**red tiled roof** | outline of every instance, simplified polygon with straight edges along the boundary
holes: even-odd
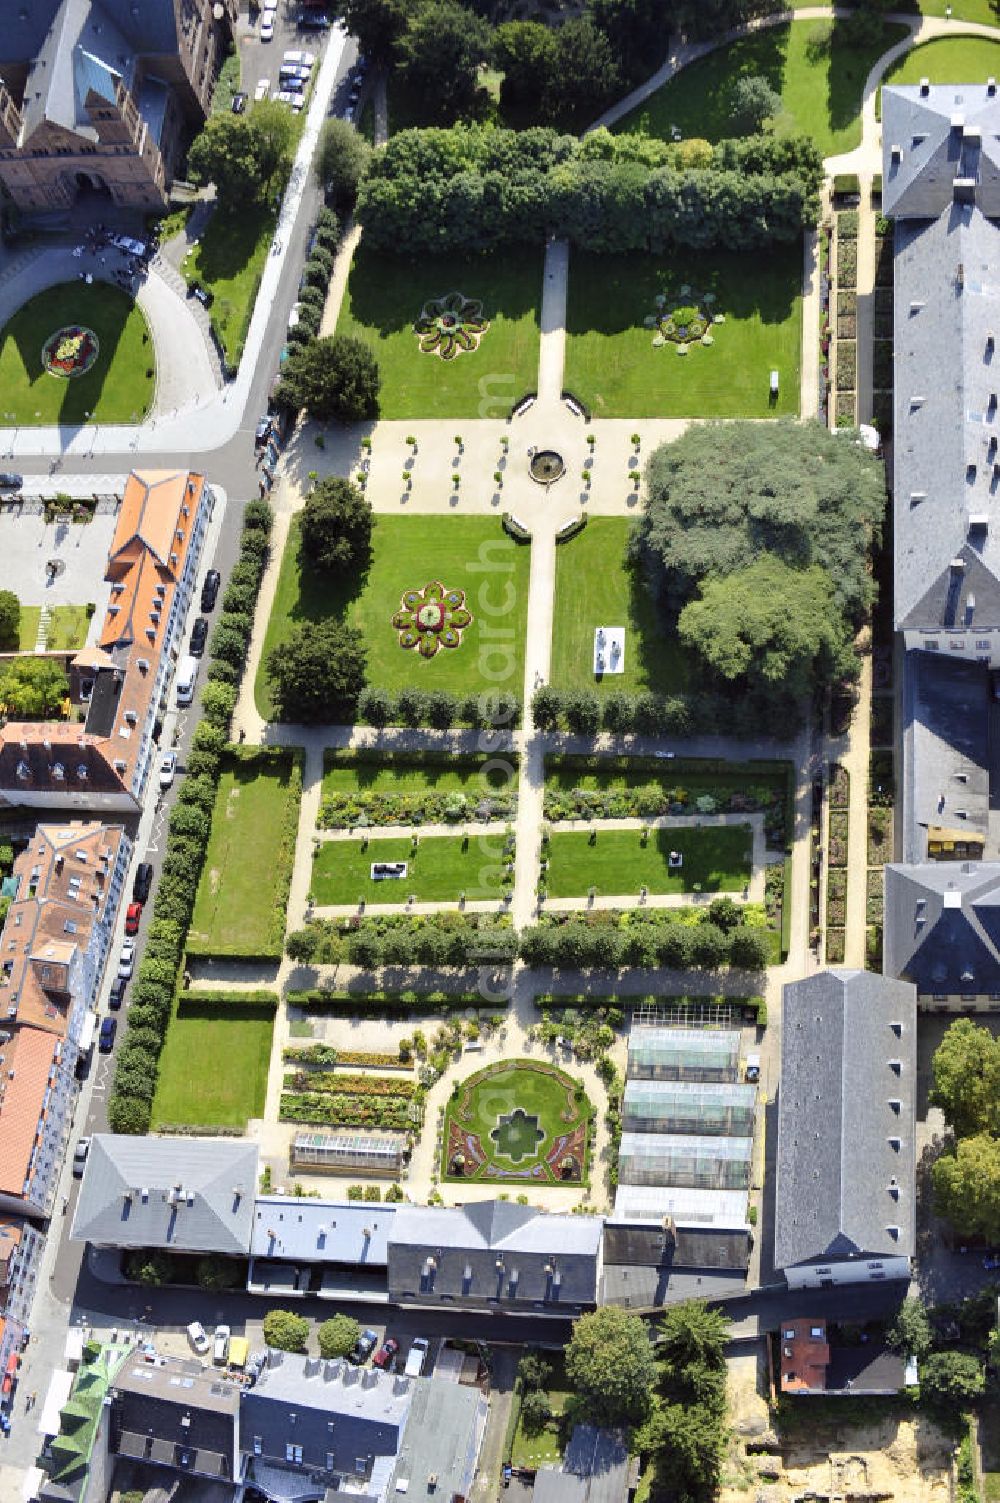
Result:
[[[0,1157],[0,1193],[19,1197],[23,1195],[34,1145],[42,1124],[45,1099],[50,1079],[56,1070],[61,1052],[61,1041],[53,1035],[34,1028],[20,1028],[2,1048],[2,1064],[0,1068],[0,1141],[4,1145]]]

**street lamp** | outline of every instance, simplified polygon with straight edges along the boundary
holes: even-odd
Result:
[[[6,412],[3,414],[5,422],[9,425],[13,423],[13,432],[8,453],[10,458],[14,456],[15,445],[18,428],[17,418],[17,414],[12,412]]]

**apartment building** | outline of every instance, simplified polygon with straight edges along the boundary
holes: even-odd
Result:
[[[56,1034],[32,1027],[17,1028],[0,1048],[0,1210],[45,1218],[50,1210],[63,1155],[74,1088],[73,1072],[63,1065],[65,1041]]]
[[[69,209],[81,191],[103,192],[117,205],[148,210],[164,206],[192,136],[201,128],[210,109],[213,84],[235,28],[238,0],[51,0],[13,0],[0,35],[0,181],[16,207],[27,214]]]
[[[0,1216],[0,1409],[11,1405],[19,1354],[27,1327],[41,1253],[44,1246],[44,1235],[30,1221],[16,1217]]]

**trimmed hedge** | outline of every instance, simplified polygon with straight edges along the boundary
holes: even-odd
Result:
[[[202,992],[188,989],[178,992],[177,1005],[178,1014],[193,1013],[205,1016],[213,1014],[230,1015],[234,1008],[251,1012],[276,1012],[279,999],[277,992],[264,989],[241,991],[212,991]]]
[[[587,524],[588,514],[584,512],[566,522],[556,531],[555,540],[557,545],[569,541],[583,531]]]
[[[531,532],[523,525],[509,512],[504,511],[501,518],[503,529],[511,538],[520,543],[529,543],[531,539]]]
[[[466,1010],[470,1008],[482,1009],[483,998],[479,992],[448,993],[439,991],[413,992],[370,991],[361,993],[318,989],[287,991],[285,998],[286,1004],[304,1010],[349,1015],[404,1016],[410,1014],[432,1014]]]
[[[376,726],[399,725],[414,727],[446,728],[452,724],[477,729],[516,729],[521,719],[521,701],[517,695],[501,691],[458,696],[443,690],[426,691],[408,688],[393,694],[381,688],[368,686],[359,695],[356,714],[358,723]]]

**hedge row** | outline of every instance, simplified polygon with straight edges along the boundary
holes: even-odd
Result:
[[[153,919],[133,986],[125,1036],[118,1051],[112,1089],[108,1101],[108,1124],[112,1132],[142,1135],[149,1130],[160,1055],[173,1008],[177,979],[209,837],[223,753],[227,743],[240,668],[245,657],[234,653],[234,644],[242,635],[242,620],[250,620],[268,553],[273,514],[265,501],[252,501],[245,507],[240,555],[223,600],[223,611],[209,647],[210,667],[201,698],[201,719],[193,736],[185,773],[169,821],[164,859],[153,902]]]
[[[276,992],[265,989],[238,991],[203,991],[185,989],[178,993],[177,1008],[178,1014],[187,1013],[205,1015],[217,1012],[221,1015],[227,1014],[235,1008],[243,1011],[276,1012],[279,998]]]
[[[698,969],[717,970],[727,966],[750,971],[762,971],[771,959],[772,947],[767,930],[741,922],[728,930],[710,920],[707,913],[698,912],[695,923],[690,922],[683,909],[621,912],[603,910],[583,916],[551,915],[521,933],[520,953],[528,965],[564,969],[664,966],[676,970]]]
[[[358,697],[357,722],[377,727],[400,725],[417,728],[447,729],[456,725],[479,729],[515,729],[521,722],[521,701],[517,695],[500,691],[492,691],[460,696],[441,690],[426,691],[409,687],[393,694],[384,689],[368,686]]]
[[[447,912],[422,915],[390,915],[309,921],[305,928],[291,933],[286,939],[286,952],[295,962],[332,965],[343,961],[369,971],[386,966],[438,966],[459,967],[510,964],[517,956],[517,939],[508,917]]]
[[[543,732],[564,731],[580,735],[596,735],[601,729],[610,733],[685,738],[701,734],[724,734],[750,739],[769,734],[783,740],[791,739],[797,728],[786,701],[777,694],[770,699],[745,692],[732,698],[707,690],[669,696],[615,692],[601,699],[591,690],[563,691],[544,684],[532,696],[532,714],[535,728]]]
[[[298,323],[287,331],[286,342],[290,347],[307,343],[319,334],[328,289],[336,252],[340,243],[340,229],[336,216],[326,207],[320,211],[313,234],[311,249],[303,270],[298,300]]]
[[[356,992],[313,989],[309,990],[291,990],[286,993],[286,1004],[305,1010],[356,1016],[370,1015],[389,1018],[393,1016],[432,1014],[481,1009],[484,998],[477,992],[451,993],[436,991],[417,992],[411,991],[392,992],[388,991]]]

